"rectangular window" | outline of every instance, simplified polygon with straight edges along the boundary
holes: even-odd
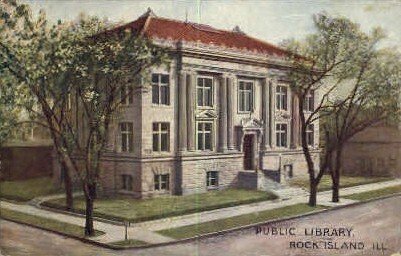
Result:
[[[288,164],[283,166],[285,177],[285,178],[289,179],[293,178],[293,166],[292,164]]]
[[[216,171],[208,171],[207,174],[207,178],[206,176],[207,180],[206,181],[207,187],[217,187],[218,185],[218,172]]]
[[[130,175],[122,175],[122,189],[125,190],[132,191],[132,176]]]
[[[164,123],[153,123],[153,151],[156,152],[169,151],[169,123],[162,122]]]
[[[133,86],[131,86],[123,85],[121,88],[121,104],[127,106],[132,104],[133,102]]]
[[[239,111],[242,112],[252,112],[253,110],[253,89],[254,85],[252,81],[239,81],[239,92],[238,90],[239,98],[239,103],[238,101],[239,107]]]
[[[288,91],[286,86],[277,86],[276,89],[276,109],[279,110],[287,110],[287,97]]]
[[[169,79],[169,75],[165,74],[152,74],[152,103],[154,104],[165,105],[169,105],[170,103],[170,96]]]
[[[310,111],[310,112],[314,111],[314,91],[309,92],[306,96],[305,94],[305,99],[303,107],[304,109],[304,111]]]
[[[313,146],[314,144],[314,126],[315,125],[311,124],[307,126],[306,133],[306,137],[307,145],[309,146]]]
[[[197,80],[197,105],[200,107],[213,107],[213,78],[209,77],[198,77]]]
[[[164,190],[169,190],[169,174],[157,174],[159,175],[154,175],[154,186],[155,190],[159,190],[157,191]]]
[[[121,151],[124,152],[132,152],[133,150],[133,123],[125,122],[124,123],[120,123],[121,144]]]
[[[276,124],[276,146],[279,147],[287,147],[287,124]]]
[[[211,122],[198,122],[197,127],[197,149],[200,150],[212,150],[212,127],[213,123]]]

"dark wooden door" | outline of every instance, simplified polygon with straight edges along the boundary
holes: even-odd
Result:
[[[244,169],[247,170],[252,170],[253,168],[253,153],[254,155],[253,148],[253,136],[251,135],[245,135],[244,138],[243,148],[244,154]]]

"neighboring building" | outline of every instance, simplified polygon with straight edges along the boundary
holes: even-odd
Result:
[[[300,144],[300,125],[297,113],[297,99],[291,91],[285,75],[288,66],[284,59],[286,52],[278,47],[246,35],[237,27],[232,31],[219,30],[209,26],[157,17],[150,10],[137,20],[115,29],[130,29],[134,32],[152,39],[156,43],[170,48],[174,55],[168,66],[154,67],[149,78],[151,90],[136,93],[127,98],[116,123],[111,127],[110,144],[103,162],[101,178],[103,189],[132,194],[138,197],[144,197],[162,194],[187,194],[229,187],[243,187],[265,189],[271,178],[278,182],[282,182],[294,176],[307,175],[306,166]],[[313,155],[318,167],[318,126],[318,121],[309,128],[308,141],[313,149]],[[313,91],[304,110],[309,112],[313,107],[317,93]]]
[[[6,143],[0,147],[0,180],[23,180],[41,177],[52,176],[53,172],[53,148],[51,140],[34,140],[32,141],[15,141]]]
[[[342,170],[344,174],[350,175],[371,176],[384,176],[401,177],[401,123],[399,126],[382,124],[369,128],[358,134],[347,143],[344,149]]]

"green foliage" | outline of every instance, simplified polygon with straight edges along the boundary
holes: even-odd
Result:
[[[340,182],[340,188],[345,188],[350,187],[367,184],[382,182],[392,180],[392,178],[386,177],[373,177],[351,176],[342,176]],[[331,190],[332,186],[332,183],[330,175],[323,175],[318,187],[318,191],[324,191]],[[290,180],[291,185],[299,186],[302,187],[307,190],[309,189],[309,181],[304,179],[296,179],[291,181]]]
[[[401,192],[401,185],[397,185],[399,186],[394,186],[376,190],[365,192],[353,194],[346,196],[343,197],[345,198],[355,200],[361,200],[361,201],[373,199],[378,198],[385,196],[396,194],[400,194]]]
[[[0,182],[0,197],[12,200],[23,201],[28,201],[36,197],[48,195],[57,193],[62,191],[61,189],[56,187],[52,181],[50,177],[44,177],[42,178],[37,178],[19,181],[6,181]]]
[[[127,31],[105,32],[108,27],[102,21],[95,17],[80,16],[78,20],[71,22],[59,22],[55,24],[49,24],[43,11],[35,18],[31,15],[29,7],[23,4],[19,4],[14,1],[6,1],[1,3],[0,16],[1,31],[0,38],[0,76],[13,82],[8,82],[10,91],[19,86],[24,93],[15,94],[15,98],[20,98],[25,94],[30,97],[29,104],[24,102],[23,107],[35,116],[49,129],[60,159],[64,159],[80,176],[84,180],[96,182],[99,160],[105,148],[109,126],[112,118],[121,103],[121,93],[124,87],[128,85],[139,87],[143,86],[139,82],[150,66],[160,64],[166,60],[165,50],[146,39]],[[84,172],[77,167],[75,160],[71,157],[73,153],[81,154],[87,162]],[[87,129],[78,132],[77,119],[86,124]],[[7,98],[7,106],[13,106],[11,101]],[[71,114],[73,110],[77,116],[73,118]],[[75,104],[75,109],[70,105]]]
[[[24,213],[22,212],[11,210],[5,208],[1,208],[0,213],[0,217],[7,220],[13,221],[30,225],[47,230],[53,231],[72,236],[77,237],[83,237],[84,231],[83,227],[77,225],[59,221],[57,220],[42,217]],[[96,230],[94,235],[97,236],[104,235],[104,232]]]
[[[95,215],[101,217],[121,221],[129,220],[131,222],[137,222],[187,214],[244,204],[276,199],[274,195],[266,192],[249,190],[235,189],[229,189],[221,191],[210,191],[206,193],[196,195],[178,196],[169,196],[147,199],[133,199],[132,197],[100,198],[95,201]],[[74,208],[82,213],[85,209],[85,202],[84,198],[77,198],[74,202]],[[65,201],[56,199],[43,203],[47,206],[61,208],[64,206]]]

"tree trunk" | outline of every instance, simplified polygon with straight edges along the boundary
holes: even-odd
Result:
[[[86,203],[86,210],[85,215],[86,213],[85,232],[85,236],[94,236],[95,234],[93,222],[93,210],[94,202],[96,195],[96,183],[85,183],[84,186],[85,195]]]
[[[331,176],[332,178],[332,202],[339,202],[339,198],[340,178],[340,174],[342,155],[342,146],[340,145],[336,151],[335,158],[335,167],[333,171]]]
[[[333,181],[332,192],[332,202],[339,202],[339,184],[337,182]]]
[[[310,181],[310,188],[309,201],[308,205],[312,207],[315,207],[317,203],[317,185],[318,183],[314,181]]]
[[[73,194],[72,183],[68,168],[64,160],[61,163],[63,170],[63,177],[65,190],[66,200],[66,209],[68,210],[72,210],[73,208]]]

